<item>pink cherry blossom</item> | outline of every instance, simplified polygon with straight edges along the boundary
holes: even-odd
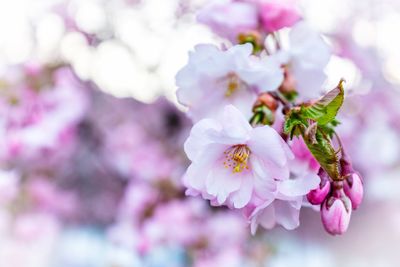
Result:
[[[286,143],[274,129],[268,126],[252,128],[248,122],[238,109],[231,105],[225,107],[222,115],[216,119],[204,119],[195,124],[184,147],[188,157],[192,162],[184,177],[184,183],[192,193],[194,191],[202,194],[204,198],[209,199],[216,205],[227,205],[234,208],[242,208],[248,204],[253,196],[266,197],[273,196],[275,189],[275,181],[287,179],[289,175],[288,163],[293,157],[292,153]]]
[[[170,243],[181,244],[187,246],[194,243],[199,239],[200,231],[193,231],[194,227],[199,228],[201,222],[199,219],[204,212],[205,204],[198,199],[191,199],[187,201],[181,201],[177,200],[161,204],[157,206],[154,212],[154,215],[143,223],[141,234],[141,242],[148,243],[147,246],[154,247],[160,244],[166,244]]]
[[[291,27],[301,19],[300,11],[297,5],[298,1],[294,0],[267,0],[263,1],[259,1],[260,9],[260,14],[263,28],[268,32],[272,32],[277,31],[285,27]]]
[[[136,225],[139,225],[141,222],[147,209],[155,205],[159,196],[159,194],[155,188],[146,183],[134,181],[132,181],[127,187],[122,200],[120,204],[119,213],[119,219],[127,219]]]
[[[6,99],[2,99],[0,113],[4,118],[0,126],[4,136],[0,142],[2,148],[1,155],[7,159],[21,158],[30,159],[42,155],[46,150],[54,151],[62,144],[65,148],[67,143],[72,141],[70,132],[83,116],[86,111],[87,105],[87,96],[85,91],[77,85],[79,83],[68,68],[62,68],[52,73],[52,82],[49,88],[32,88],[30,84],[23,80],[16,82],[15,88],[9,93],[12,100]],[[59,149],[60,153],[66,151],[66,149]],[[71,103],[74,103],[74,108],[71,108]]]
[[[189,54],[189,63],[176,75],[176,83],[178,87],[177,95],[179,102],[189,108],[189,116],[195,121],[205,117],[209,117],[217,113],[226,105],[231,104],[235,106],[244,113],[247,117],[251,116],[251,109],[257,97],[257,91],[271,91],[277,89],[283,80],[283,72],[278,62],[267,57],[261,58],[251,56],[252,52],[252,44],[245,44],[243,45],[236,45],[225,51],[219,49],[213,45],[197,45],[194,52]]]

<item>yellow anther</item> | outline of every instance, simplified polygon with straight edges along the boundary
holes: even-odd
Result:
[[[230,73],[229,75],[228,73],[227,79],[228,81],[227,90],[225,94],[225,96],[229,97],[230,96],[240,87],[240,82],[241,82],[239,78],[236,74],[232,73]]]
[[[247,164],[250,154],[250,149],[245,145],[236,145],[231,147],[227,150],[224,153],[227,160],[227,161],[224,161],[224,164],[225,168],[230,167],[234,168],[233,169],[233,173],[239,173],[243,171],[244,170],[248,170],[249,168],[248,164]],[[225,162],[233,160],[232,164],[225,164],[227,163]]]

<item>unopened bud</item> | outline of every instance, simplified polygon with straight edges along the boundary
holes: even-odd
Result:
[[[272,111],[276,111],[278,107],[278,101],[269,93],[263,93],[259,95],[255,104],[254,107],[262,106],[263,105],[267,107]]]
[[[293,74],[291,74],[287,68],[288,67],[284,67],[284,80],[279,89],[280,92],[285,95],[289,95],[294,93],[296,92],[295,88],[296,86],[296,82],[294,77]]]
[[[349,224],[351,216],[352,209],[352,205],[350,199],[344,194],[343,190],[335,190],[331,196],[325,200],[321,207],[321,219],[325,229],[327,232],[333,235],[338,235],[342,234],[347,231]]]
[[[251,43],[253,46],[253,52],[255,53],[260,52],[263,48],[263,37],[259,32],[255,31],[249,31],[251,32],[243,33],[239,34],[237,38],[239,44]]]
[[[331,188],[331,184],[325,171],[322,170],[322,167],[319,172],[319,176],[321,177],[321,181],[319,187],[311,191],[307,194],[307,198],[310,203],[314,205],[320,205],[325,200],[329,193]]]
[[[362,202],[364,190],[363,192],[363,184],[361,176],[356,172],[355,172],[348,176],[344,182],[344,191],[351,201],[352,205],[352,207],[354,210],[358,208]]]

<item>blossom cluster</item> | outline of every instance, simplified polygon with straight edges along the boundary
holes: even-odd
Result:
[[[185,151],[191,162],[183,178],[187,195],[196,196],[209,200],[211,205],[241,210],[251,225],[251,232],[255,234],[258,224],[269,230],[278,224],[290,230],[299,226],[300,209],[306,202],[306,194],[310,203],[321,206],[321,217],[326,230],[332,234],[342,234],[347,230],[351,211],[359,206],[363,195],[363,187],[360,175],[353,170],[339,138],[334,129],[338,122],[335,117],[343,102],[343,80],[335,89],[324,95],[323,85],[326,79],[325,68],[332,54],[331,49],[322,36],[308,25],[303,19],[296,1],[242,1],[228,0],[213,3],[198,12],[198,20],[212,29],[215,33],[230,42],[220,47],[209,44],[199,44],[189,55],[189,61],[176,75],[177,96],[180,103],[187,107],[188,115],[195,123],[185,144]],[[339,144],[338,153],[334,147],[334,136]],[[288,42],[284,42],[282,36],[287,36]]]
[[[201,1],[113,0],[105,5],[102,1],[67,0],[42,6],[41,1],[27,1],[24,10],[12,1],[2,7],[2,20],[15,27],[1,27],[0,100],[0,266],[59,267],[136,267],[297,266],[300,261],[306,266],[375,265],[391,266],[391,262],[397,262],[396,246],[381,246],[398,241],[398,174],[400,163],[400,140],[398,76],[393,68],[396,60],[388,40],[394,35],[385,23],[393,24],[393,16],[370,16],[370,6],[381,1],[373,0],[368,5],[351,3],[340,16],[340,27],[326,28],[331,21],[339,22],[334,10],[325,18],[321,15],[330,3],[313,6],[315,1],[301,1],[306,15],[295,0],[210,0],[211,4],[197,10],[197,26],[192,13]],[[176,69],[182,66],[186,50],[204,37],[213,40],[213,44],[199,44],[189,54],[188,61],[176,77],[177,99],[183,105],[176,109],[173,81]],[[347,233],[337,248],[336,241],[326,236],[324,230],[333,235]],[[279,226],[291,230],[301,225],[296,231],[259,231]],[[329,92],[325,90],[342,77],[348,79]],[[364,252],[374,251],[376,258],[366,260]],[[382,14],[393,6],[385,0]],[[25,18],[30,24],[22,23],[25,12],[35,14]],[[379,38],[374,43],[370,34],[377,31]],[[318,22],[312,17],[314,8],[318,9]],[[311,25],[317,26],[324,34],[317,32]],[[18,39],[27,34],[26,43]],[[320,216],[322,224],[313,222]]]

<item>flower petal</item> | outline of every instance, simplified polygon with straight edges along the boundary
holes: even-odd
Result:
[[[266,229],[272,229],[276,224],[275,213],[276,211],[275,210],[274,203],[272,203],[270,204],[260,211],[260,214],[258,219],[258,223]]]
[[[291,202],[275,200],[277,201],[274,202],[275,208],[275,214],[276,222],[281,225],[286,229],[288,230],[292,230],[298,227],[299,225],[299,221],[300,209],[296,209],[289,203]]]
[[[232,192],[236,191],[240,188],[242,180],[239,173],[233,173],[232,169],[224,168],[222,161],[221,164],[217,163],[211,170],[208,175],[206,179],[206,189],[207,193],[216,197],[217,201],[220,205],[224,204],[227,198]]]
[[[293,197],[306,195],[308,193],[312,190],[318,187],[321,180],[320,179],[318,175],[313,173],[309,173],[299,178],[282,181],[278,184],[278,187],[279,195],[282,195],[284,197]]]
[[[216,120],[210,119],[203,119],[194,125],[191,130],[190,134],[188,138],[184,144],[184,148],[185,152],[190,160],[195,160],[202,151],[208,144],[212,142],[211,137],[216,135],[222,129],[220,124]]]
[[[261,205],[257,207],[256,208],[253,212],[250,217],[250,221],[251,225],[250,226],[252,235],[254,235],[257,229],[259,224],[263,225],[265,228],[269,229],[273,227],[275,222],[274,208],[272,203],[273,199],[269,199],[271,200],[266,201]]]
[[[242,208],[249,203],[250,200],[252,195],[254,185],[253,182],[253,178],[251,174],[247,174],[242,177],[242,182],[240,187],[238,190],[231,194],[230,199],[232,203],[234,208],[240,209]]]
[[[199,190],[203,190],[205,185],[206,179],[210,169],[215,163],[223,154],[226,148],[224,145],[216,144],[210,144],[203,148],[196,159],[188,168],[183,178],[183,182],[185,186]]]
[[[268,160],[272,162],[281,167],[287,164],[288,158],[288,151],[290,151],[290,148],[286,147],[287,145],[276,131],[272,127],[268,126],[261,126],[253,129],[250,134],[250,140],[248,141],[248,145],[251,151],[261,158]]]
[[[282,83],[284,79],[283,71],[278,61],[268,57],[262,59],[252,58],[248,67],[241,69],[239,72],[241,79],[250,85],[256,86],[259,90],[263,92],[272,91],[276,90]]]
[[[238,109],[232,105],[227,105],[229,106],[225,106],[223,114],[221,121],[223,127],[223,131],[225,135],[232,138],[242,139],[244,143],[248,138],[249,134],[252,129],[249,123],[242,113]]]

